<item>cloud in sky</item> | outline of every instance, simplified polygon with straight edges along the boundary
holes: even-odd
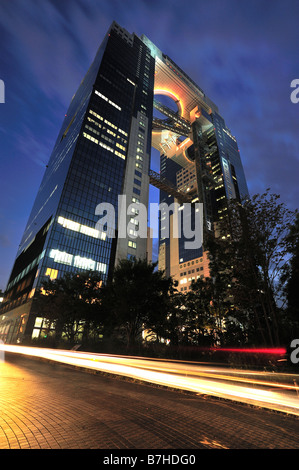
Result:
[[[282,199],[292,208],[298,208],[299,186],[296,181],[299,170],[299,106],[290,102],[290,82],[299,77],[298,62],[298,30],[299,4],[296,0],[272,1],[264,0],[245,2],[237,0],[200,0],[189,5],[182,0],[68,0],[14,0],[1,2],[0,29],[1,50],[0,65],[0,77],[6,84],[6,103],[0,106],[0,134],[1,142],[0,171],[5,177],[0,189],[1,206],[0,231],[2,241],[12,240],[11,247],[0,245],[1,253],[10,248],[9,259],[13,260],[35,197],[65,113],[71,99],[88,68],[111,22],[115,20],[129,31],[148,36],[162,51],[173,59],[205,92],[217,105],[228,126],[237,138],[248,184],[251,193],[262,192],[268,187],[280,194]],[[4,260],[0,272],[0,288],[4,289],[11,267]]]

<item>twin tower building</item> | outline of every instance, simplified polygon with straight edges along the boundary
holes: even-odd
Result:
[[[151,246],[153,230],[149,225],[149,188],[151,184],[159,188],[160,199],[158,227],[159,249],[159,267],[176,280],[178,291],[187,291],[192,281],[209,274],[207,254],[203,244],[187,246],[184,231],[179,231],[180,236],[175,235],[175,223],[182,223],[183,218],[179,216],[188,208],[188,216],[194,218],[199,209],[201,214],[203,242],[207,231],[214,232],[218,221],[225,216],[229,199],[246,196],[248,191],[237,143],[215,105],[186,73],[146,37],[131,34],[114,22],[111,26],[97,52],[96,56],[69,105],[24,232],[8,282],[0,311],[0,339],[9,343],[20,343],[26,338],[39,337],[43,327],[42,312],[34,312],[32,306],[34,296],[44,280],[58,278],[67,272],[98,271],[104,280],[109,277],[118,261],[125,258],[146,258],[151,262]],[[152,147],[160,152],[160,172],[151,170],[151,155]]]

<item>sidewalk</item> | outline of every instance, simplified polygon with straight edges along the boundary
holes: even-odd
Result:
[[[62,365],[52,364],[10,355],[4,363],[0,363],[0,408],[0,449],[299,449],[299,418],[205,396],[171,391],[147,385],[142,385],[122,380],[70,369]]]

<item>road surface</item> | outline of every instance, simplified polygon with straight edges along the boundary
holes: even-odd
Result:
[[[80,351],[9,345],[0,345],[4,353],[9,352],[26,356],[35,357],[70,365],[85,369],[110,373],[149,383],[170,387],[181,390],[204,394],[232,400],[299,416],[299,375],[294,373],[277,373],[262,371],[238,369],[212,363],[192,362],[138,357],[134,356],[122,356],[102,354]]]
[[[0,449],[299,449],[299,424],[298,417],[255,407],[206,395],[170,390],[147,384],[134,383],[123,378],[113,378],[99,374],[93,374],[70,368],[61,364],[50,363],[6,353],[5,362],[0,363]]]

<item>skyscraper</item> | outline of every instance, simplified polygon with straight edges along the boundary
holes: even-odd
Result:
[[[31,305],[35,290],[40,287],[43,280],[56,277],[75,270],[93,269],[102,273],[103,278],[107,277],[117,260],[128,256],[143,257],[146,253],[147,238],[130,239],[117,237],[117,230],[114,238],[108,237],[105,232],[100,233],[95,229],[100,216],[95,213],[98,204],[105,202],[114,205],[117,219],[118,195],[125,194],[128,202],[139,202],[148,205],[150,152],[151,148],[151,127],[153,104],[154,74],[154,60],[147,47],[135,34],[131,35],[114,22],[99,48],[94,60],[71,102],[62,125],[41,184],[22,239],[8,283],[2,308],[2,337],[9,341],[22,340],[24,335],[31,335],[34,328],[35,318],[31,313]]]
[[[145,236],[137,236],[140,232],[137,205],[148,207],[150,182],[161,189],[160,201],[199,201],[204,203],[204,223],[207,230],[214,230],[214,224],[221,215],[229,198],[248,193],[237,144],[214,105],[197,85],[170,59],[157,48],[147,37],[129,33],[114,22],[107,33],[92,64],[72,100],[63,122],[25,229],[9,279],[0,313],[0,338],[8,342],[21,342],[26,337],[38,337],[42,327],[42,318],[32,312],[32,303],[35,293],[46,279],[54,279],[66,273],[92,269],[100,272],[104,280],[109,276],[118,260],[131,257],[144,258],[150,250],[146,234],[151,233],[146,225]],[[186,250],[181,240],[170,237],[166,240],[160,239],[159,266],[179,280],[181,289],[185,289],[185,275],[181,276],[184,265],[206,257],[203,250]],[[115,208],[115,219],[108,221],[105,229],[99,229],[99,206],[106,202]],[[159,175],[150,170],[151,146],[161,152],[161,170]],[[125,195],[125,226],[130,227],[124,234],[119,225],[119,195]],[[175,111],[157,99],[160,95],[166,95],[175,102]],[[164,118],[153,117],[154,107]],[[114,236],[110,236],[115,221]],[[126,209],[133,203],[132,212]],[[163,224],[162,212],[159,224]]]
[[[160,202],[170,205],[174,202],[180,203],[180,207],[174,210],[170,219],[176,217],[175,210],[180,213],[180,218],[176,218],[176,224],[182,224],[185,206],[199,202],[203,204],[203,246],[195,249],[185,247],[185,239],[182,229],[179,238],[170,231],[174,221],[170,220],[169,236],[163,237],[164,220],[169,221],[161,209],[159,249],[159,266],[178,282],[178,289],[183,292],[188,290],[192,282],[198,278],[209,276],[209,263],[208,254],[205,248],[205,240],[208,233],[217,236],[218,223],[225,217],[229,200],[235,198],[240,200],[248,195],[248,190],[238,147],[237,142],[221,116],[217,107],[183,70],[166,55],[152,47],[155,57],[155,88],[154,107],[161,115],[153,117],[152,145],[160,151],[160,174],[151,174],[151,181],[160,188]],[[195,217],[194,211],[199,210],[194,207],[190,217]],[[163,96],[168,98],[168,103],[162,102]]]

